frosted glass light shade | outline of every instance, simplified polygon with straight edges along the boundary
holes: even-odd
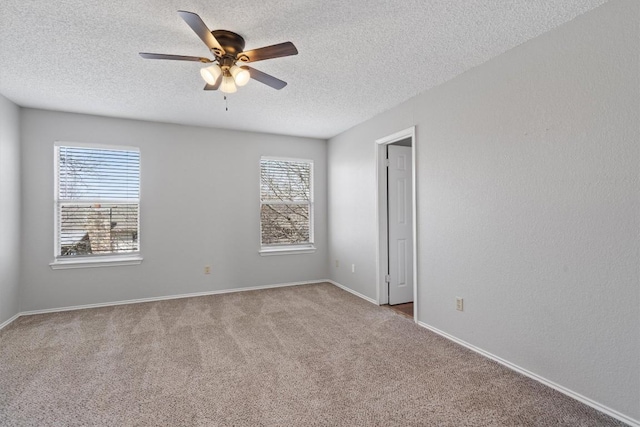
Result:
[[[215,85],[218,78],[222,73],[221,68],[217,64],[201,69],[200,71],[201,75],[205,82],[211,85]]]
[[[234,79],[237,86],[243,86],[247,84],[250,78],[250,73],[246,68],[242,68],[234,65],[229,70]]]
[[[238,90],[237,89],[236,85],[232,76],[228,75],[227,76],[223,76],[221,85],[220,86],[220,91],[224,93],[234,93]]]

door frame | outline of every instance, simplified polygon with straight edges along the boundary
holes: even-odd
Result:
[[[388,304],[388,283],[384,280],[388,270],[388,215],[386,149],[388,145],[408,138],[411,138],[412,172],[412,234],[413,242],[412,246],[413,272],[414,322],[418,322],[417,261],[417,216],[416,149],[416,128],[413,126],[376,140],[375,145],[377,187],[376,198],[376,222],[377,226],[376,251],[376,267],[377,301],[379,305]]]

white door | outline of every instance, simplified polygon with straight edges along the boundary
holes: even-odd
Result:
[[[412,239],[413,235],[412,228],[412,170],[411,147],[388,145],[388,220],[389,246],[388,250],[389,258],[389,304],[392,305],[413,302],[413,244]]]

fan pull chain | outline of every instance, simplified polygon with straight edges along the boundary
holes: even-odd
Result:
[[[225,94],[224,98],[225,102],[225,111],[228,111],[228,104],[227,97]]]

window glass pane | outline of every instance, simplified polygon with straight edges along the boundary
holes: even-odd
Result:
[[[57,160],[57,238],[57,257],[68,257],[139,252],[139,198],[140,176],[140,153],[136,148],[129,149],[117,147],[67,146],[56,146]]]
[[[310,184],[311,182],[311,164],[307,162],[295,161],[286,161],[261,159],[261,201],[311,201],[311,195]]]
[[[125,253],[138,251],[138,204],[97,204],[91,205],[65,204],[60,207],[59,222],[60,256],[69,256],[114,253]]]
[[[139,151],[134,151],[61,146],[58,151],[59,173],[58,177],[59,181],[58,196],[60,200],[68,199],[87,200],[129,199],[134,200],[139,199],[140,155]]]
[[[296,244],[309,243],[309,204],[262,204],[261,209],[262,244],[265,245],[290,244]]]

